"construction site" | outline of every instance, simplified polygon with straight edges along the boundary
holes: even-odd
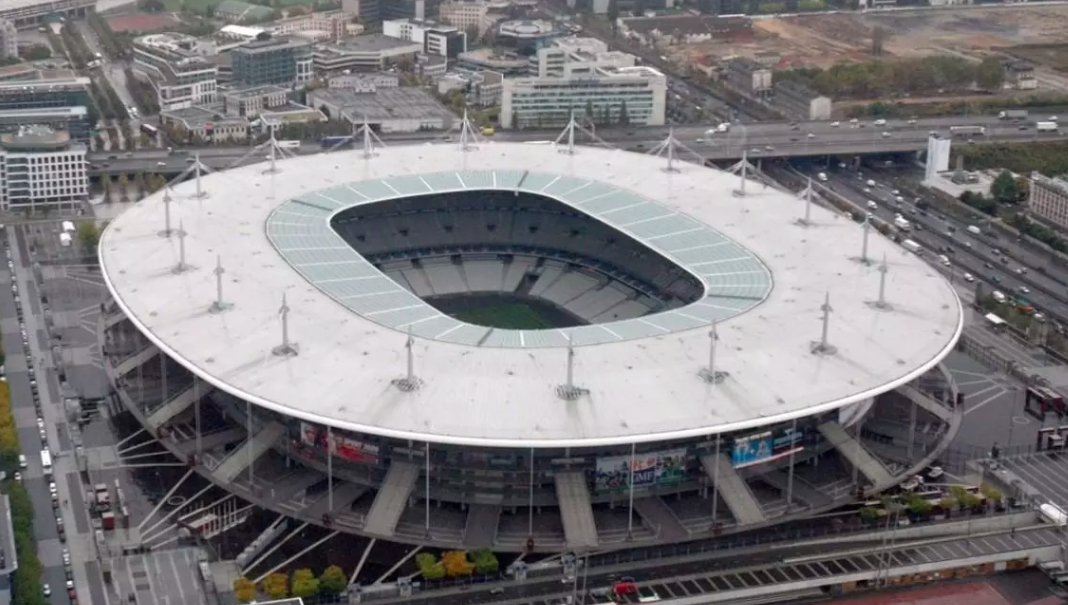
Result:
[[[781,69],[808,67],[826,68],[839,63],[872,61],[875,31],[880,28],[882,40],[880,58],[884,60],[905,59],[942,54],[978,61],[992,54],[1007,60],[1017,59],[1033,63],[1039,76],[1039,88],[1068,91],[1068,6],[1049,6],[1002,5],[986,8],[962,8],[884,13],[827,14],[779,18],[754,19],[751,35],[744,39],[720,39],[668,46],[669,55],[679,62],[712,65],[737,57],[752,58]]]

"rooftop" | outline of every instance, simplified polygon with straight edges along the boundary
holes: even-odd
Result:
[[[415,46],[419,46],[419,44],[379,34],[367,34],[348,38],[341,44],[330,44],[320,49],[339,54],[350,53],[356,53],[375,52]]]
[[[24,151],[52,151],[68,147],[70,143],[70,137],[69,132],[39,125],[20,126],[16,132],[0,134],[0,147],[13,150]]]
[[[226,90],[222,92],[222,96],[241,99],[245,99],[258,97],[266,95],[277,94],[288,94],[288,89],[274,85],[261,85],[252,87]]]
[[[215,108],[200,106],[189,107],[161,112],[162,117],[178,120],[182,121],[188,128],[197,128],[205,126],[210,123],[220,126],[235,125],[248,125],[248,120],[244,118],[227,117],[220,108]]]
[[[312,45],[306,40],[288,37],[274,37],[264,40],[255,40],[236,48],[231,52],[242,54],[256,54],[276,51],[287,48],[300,49],[310,49]]]
[[[444,118],[451,121],[456,116],[429,93],[421,88],[383,88],[371,93],[362,93],[344,89],[318,89],[308,93],[308,104],[317,107],[324,103],[341,107],[341,112],[355,122],[361,122],[365,116],[371,122],[399,119],[433,119]]]
[[[704,15],[700,16],[682,14],[670,16],[646,17],[629,18],[624,20],[626,28],[642,34],[648,34],[655,31],[663,35],[707,35],[726,34],[751,31],[752,27],[752,20],[746,17],[725,16],[721,17]]]
[[[281,178],[265,178],[258,164],[202,178],[207,198],[194,199],[195,183],[183,182],[173,190],[172,220],[184,223],[187,271],[175,273],[180,240],[158,236],[165,219],[161,193],[146,198],[109,225],[100,246],[103,275],[120,307],[149,339],[212,385],[280,413],[359,432],[423,441],[514,447],[579,447],[680,438],[746,429],[831,410],[872,397],[916,378],[951,352],[962,328],[962,308],[954,290],[937,270],[874,232],[868,245],[871,258],[886,258],[889,311],[875,308],[881,272],[856,260],[861,248],[860,227],[835,213],[813,206],[811,227],[795,225],[804,205],[795,196],[753,186],[746,198],[732,196],[738,177],[709,168],[677,163],[678,172],[666,172],[665,159],[615,150],[580,148],[575,156],[559,153],[553,146],[485,141],[477,150],[461,153],[454,144],[387,147],[369,160],[358,150],[288,159],[280,163]],[[421,193],[487,189],[520,190],[554,197],[626,233],[697,274],[709,295],[690,305],[629,321],[567,329],[487,334],[487,329],[452,320],[397,286],[346,245],[327,224],[340,208]],[[717,367],[730,375],[714,387],[697,377],[708,357],[710,321],[722,319]],[[560,348],[569,332],[576,342],[574,381],[589,393],[575,402],[557,398],[556,387],[565,381],[567,352]],[[419,389],[404,392],[390,384],[405,374],[405,342],[410,328]],[[284,293],[288,301],[288,331],[300,352],[293,357],[271,354],[281,342],[279,311]],[[226,268],[225,301],[234,307],[222,313],[207,312],[216,295],[215,259]],[[837,352],[823,355],[811,351],[820,336],[825,295],[833,308],[827,336]],[[378,299],[374,309],[359,300]]]

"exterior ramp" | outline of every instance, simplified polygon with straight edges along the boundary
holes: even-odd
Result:
[[[250,437],[239,447],[220,463],[213,473],[217,481],[224,484],[232,482],[238,475],[249,467],[250,462],[254,463],[257,459],[271,449],[277,441],[283,438],[285,434],[285,426],[278,422],[272,422]]]
[[[763,509],[746,482],[737,472],[727,455],[721,453],[702,456],[701,460],[706,473],[709,477],[714,479],[718,478],[718,493],[723,499],[739,526],[759,523],[765,520]]]
[[[464,546],[472,549],[483,548],[490,548],[495,544],[502,508],[499,504],[488,504],[477,503],[469,505],[464,535]]]
[[[159,352],[155,345],[150,344],[142,349],[120,361],[114,370],[117,377],[125,376],[150,360]]]
[[[655,533],[659,537],[673,542],[683,540],[689,537],[689,533],[672,511],[659,496],[653,495],[635,499],[634,508],[645,522]]]
[[[376,495],[365,522],[364,529],[367,533],[386,537],[394,535],[396,526],[406,506],[420,472],[420,466],[407,462],[393,461]]]
[[[556,472],[555,479],[557,497],[564,528],[566,542],[569,548],[586,548],[598,546],[598,538],[589,491],[586,481],[586,474],[580,471]]]
[[[948,423],[952,421],[954,414],[952,410],[940,404],[932,398],[911,385],[906,385],[899,387],[899,391],[921,408],[929,412],[943,421]]]
[[[155,431],[183,412],[196,402],[196,398],[202,398],[212,392],[213,388],[209,386],[190,386],[154,411],[148,416],[147,423],[151,430]]]
[[[857,468],[877,489],[883,489],[893,484],[894,480],[883,463],[877,459],[856,439],[851,435],[837,422],[822,423],[818,428],[820,432],[850,464]]]

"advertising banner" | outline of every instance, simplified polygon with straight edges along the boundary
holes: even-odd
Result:
[[[637,455],[633,458],[633,469],[634,487],[640,487],[677,483],[685,477],[686,449],[668,451],[648,453]],[[629,489],[631,474],[631,456],[614,456],[597,459],[594,484],[597,491]]]
[[[732,466],[739,468],[770,461],[802,450],[802,433],[791,428],[787,428],[775,434],[769,431],[736,440],[732,452]]]
[[[328,450],[332,454],[347,461],[365,464],[377,464],[379,460],[379,449],[377,445],[366,443],[341,434],[337,431],[331,432],[332,443],[327,444],[328,432],[325,428],[319,427],[310,423],[301,422],[301,439],[303,443],[321,450]]]

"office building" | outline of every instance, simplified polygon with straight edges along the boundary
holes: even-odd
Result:
[[[231,50],[234,83],[243,86],[260,86],[269,85],[300,86],[312,80],[312,45],[307,41],[294,38],[271,38],[263,40],[257,40]]]
[[[532,53],[546,44],[552,39],[565,33],[556,27],[552,21],[523,19],[504,21],[496,25],[494,39],[495,45],[505,48],[513,49],[522,54],[528,54]]]
[[[779,81],[774,84],[773,88],[774,92],[771,102],[772,106],[786,117],[793,120],[808,121],[828,120],[831,118],[832,104],[831,99],[818,93],[804,85],[794,81]]]
[[[490,107],[499,105],[503,88],[503,75],[497,72],[487,71],[476,72],[460,71],[453,71],[436,81],[437,90],[439,95],[447,95],[459,90],[465,93],[469,102],[480,107]]]
[[[393,20],[409,19],[424,20],[431,18],[439,13],[440,0],[378,0],[377,13],[378,19],[383,22]],[[361,3],[360,11],[372,11],[372,8]],[[361,16],[361,20],[367,23],[367,17]]]
[[[396,88],[400,86],[400,78],[396,73],[379,72],[377,73],[355,73],[334,75],[327,78],[327,87],[333,89],[344,89],[362,93],[372,93],[385,88]]]
[[[186,142],[195,142],[195,137],[206,143],[232,141],[243,142],[248,138],[250,121],[244,117],[231,117],[224,114],[218,104],[208,107],[187,107],[164,111],[160,112],[160,120],[161,124],[172,127],[179,137],[186,137]]]
[[[268,85],[241,89],[227,90],[222,95],[225,114],[232,117],[245,117],[252,118],[257,116],[265,109],[284,106],[289,102],[287,89],[278,86]]]
[[[71,141],[69,133],[42,126],[24,126],[14,132],[0,134],[0,209],[7,211],[35,211],[46,208],[73,207],[83,202],[88,197],[88,182],[86,152],[86,146]]]
[[[139,37],[133,42],[134,56],[133,70],[135,74],[151,83],[157,92],[160,107],[163,111],[214,103],[217,98],[218,66],[208,59],[215,49],[190,36],[173,33],[164,33]]]
[[[530,72],[530,58],[513,52],[501,53],[489,48],[481,48],[459,54],[456,65],[462,68],[476,71],[487,70],[498,72],[509,76],[528,76]]]
[[[17,28],[29,28],[56,16],[77,17],[85,17],[95,4],[95,0],[4,0],[0,5],[0,18],[13,22]]]
[[[12,21],[0,18],[0,58],[18,58],[18,33],[15,25]]]
[[[474,0],[470,1],[458,0],[453,0],[440,3],[438,15],[441,22],[464,31],[474,28],[478,30],[478,35],[483,36],[494,24],[500,18],[499,14],[491,12],[492,4],[483,0]]]
[[[415,43],[422,44],[424,54],[455,58],[461,53],[466,52],[466,33],[454,27],[447,27],[431,21],[412,19],[401,19],[397,20],[384,21],[382,25],[384,35]]]
[[[761,63],[747,58],[737,58],[727,63],[724,75],[727,85],[741,93],[754,97],[764,96],[772,91],[772,71]]]
[[[1068,181],[1058,178],[1048,178],[1034,171],[1031,175],[1031,182],[1028,203],[1028,208],[1032,216],[1062,231],[1068,231]]]
[[[616,69],[636,66],[635,56],[619,51],[610,51],[605,42],[592,38],[559,38],[551,41],[547,47],[539,48],[535,54],[530,57],[529,72],[530,77],[546,78],[551,77],[567,78],[592,75],[602,68]]]
[[[573,112],[579,117],[585,117],[596,124],[609,125],[625,123],[650,126],[663,125],[665,121],[666,79],[662,73],[650,67],[641,66],[616,69],[600,68],[594,74],[571,78],[528,78],[506,79],[503,84],[500,120],[502,128],[538,128],[563,126],[568,122]]]
[[[68,132],[72,141],[80,143],[89,143],[91,124],[86,106],[75,106],[73,107],[52,107],[21,109],[0,110],[0,133],[7,133],[16,132],[23,127],[33,125],[40,125]]]
[[[403,61],[415,62],[418,54],[422,53],[424,45],[379,34],[368,34],[350,39],[338,44],[317,46],[313,52],[313,68],[316,73],[325,73],[340,72],[344,70],[361,71],[379,71],[393,64]]]
[[[35,80],[12,80],[0,81],[0,111],[7,110],[65,107],[86,107],[90,105],[89,97],[90,79],[85,77],[72,77],[68,76],[48,77],[39,71]]]

